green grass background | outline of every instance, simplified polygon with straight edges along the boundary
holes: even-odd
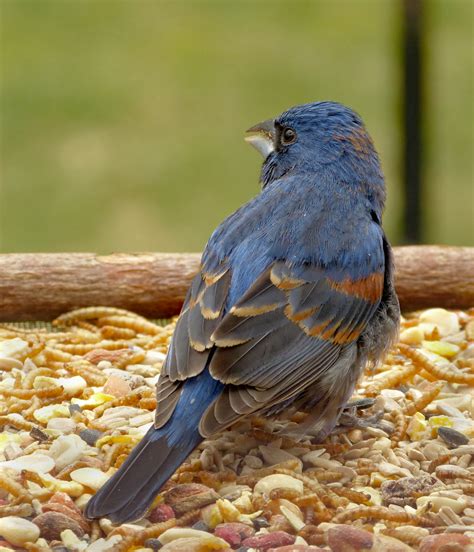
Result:
[[[387,179],[389,196],[385,225],[393,242],[401,242],[401,114],[400,3],[396,0],[181,1],[149,0],[0,0],[1,36],[1,90],[0,251],[200,251],[216,224],[258,191],[260,157],[243,142],[243,130],[257,122],[275,115],[289,106],[318,99],[332,99],[349,104],[363,116],[380,152]],[[474,245],[473,196],[473,2],[469,0],[426,0],[425,146],[424,242]]]

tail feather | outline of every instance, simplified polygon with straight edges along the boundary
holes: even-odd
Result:
[[[123,522],[135,520],[142,517],[153,501],[155,496],[181,463],[186,459],[202,439],[196,429],[194,436],[186,435],[186,443],[182,446],[169,446],[166,428],[158,429],[151,428],[139,444],[135,448],[121,467],[91,499],[87,504],[85,513],[88,518],[108,517],[112,522]]]
[[[154,497],[175,471],[203,439],[198,430],[199,420],[206,409],[221,392],[223,384],[212,378],[206,368],[201,374],[186,381],[184,388],[174,412],[167,424],[157,430],[152,426],[140,443],[136,446],[122,466],[99,490],[86,505],[85,514],[88,519],[106,517],[116,524],[141,518],[153,501]]]

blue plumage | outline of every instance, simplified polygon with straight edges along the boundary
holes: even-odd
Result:
[[[252,413],[272,415],[291,406],[309,412],[307,421],[321,440],[331,431],[351,394],[366,360],[378,360],[396,333],[399,311],[393,284],[391,252],[380,223],[386,194],[378,156],[359,116],[344,106],[328,101],[294,107],[277,118],[252,128],[247,138],[265,157],[261,175],[262,192],[226,219],[212,235],[203,254],[200,273],[196,276],[186,298],[157,387],[158,405],[155,424],[119,470],[88,503],[85,514],[91,518],[106,516],[117,522],[138,518],[145,512],[157,492],[200,441]]]
[[[219,395],[223,388],[223,384],[211,377],[208,370],[204,370],[198,377],[189,378],[183,386],[183,391],[170,420],[170,424],[175,428],[179,428],[183,427],[187,429],[192,421],[191,426],[197,428],[197,422],[209,404]],[[183,446],[184,442],[189,440],[189,434],[183,436],[180,431],[175,429],[168,432],[168,445],[171,447],[178,447]],[[202,440],[199,437],[198,441]]]

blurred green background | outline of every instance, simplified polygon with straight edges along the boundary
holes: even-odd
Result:
[[[0,251],[199,251],[218,222],[259,191],[260,157],[243,142],[244,129],[291,106],[318,99],[333,99],[350,105],[361,114],[373,136],[382,159],[389,190],[385,225],[393,242],[401,241],[401,6],[397,0],[225,1],[103,0],[1,0],[1,122]],[[423,200],[425,242],[474,245],[473,186],[473,2],[469,0],[426,0],[425,7],[426,42],[424,157],[425,192]]]

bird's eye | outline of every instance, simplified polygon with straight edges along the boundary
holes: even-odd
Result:
[[[284,128],[281,134],[281,143],[284,145],[289,145],[295,142],[297,137],[296,132],[291,128],[288,127]]]

